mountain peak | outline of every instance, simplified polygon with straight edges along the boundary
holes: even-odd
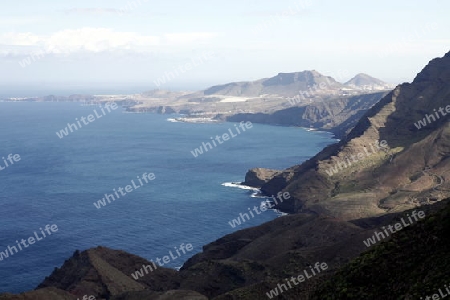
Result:
[[[444,57],[440,58],[436,58],[430,61],[427,65],[414,79],[413,83],[428,82],[432,82],[438,80],[445,82],[448,82],[450,79],[450,51]]]
[[[318,77],[325,76],[316,70],[303,70],[305,71],[291,72],[285,73],[281,72],[276,75],[275,77],[282,76],[305,76],[310,75],[316,77]],[[274,78],[273,76],[272,78]]]
[[[362,89],[379,90],[384,89],[392,87],[391,86],[385,82],[379,79],[373,77],[365,73],[359,73],[356,75],[351,79],[344,84],[353,88]]]
[[[326,76],[315,70],[305,70],[305,71],[286,73],[278,73],[275,77],[261,79],[256,81],[236,82],[211,87],[203,92],[206,95],[223,95],[237,97],[259,97],[262,95],[277,95],[285,97],[292,97],[298,94],[299,91],[305,91],[321,84],[329,90],[333,90],[335,91],[340,89],[344,86],[331,77]]]

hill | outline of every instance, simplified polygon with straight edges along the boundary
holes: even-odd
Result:
[[[362,73],[360,73],[345,83],[346,86],[357,89],[370,90],[383,90],[391,88],[391,85],[376,78],[372,77],[369,75]]]

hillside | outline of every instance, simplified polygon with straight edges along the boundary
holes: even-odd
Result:
[[[318,300],[351,299],[424,299],[435,294],[440,294],[439,290],[448,295],[445,288],[449,285],[450,272],[450,204],[438,213],[413,226],[407,228],[395,235],[388,241],[382,243],[363,254],[341,269],[333,277],[320,285],[313,298]]]
[[[205,246],[202,252],[191,258],[179,272],[170,269],[158,268],[135,280],[132,275],[144,265],[152,265],[149,261],[126,252],[100,247],[81,252],[77,251],[61,268],[57,268],[36,290],[19,295],[0,294],[0,300],[32,300],[75,299],[84,295],[94,295],[97,299],[120,300],[201,300],[212,299],[216,300],[237,299],[242,300],[267,299],[267,294],[287,278],[296,277],[318,262],[325,263],[328,269],[283,293],[276,299],[300,300],[312,299],[314,293],[320,299],[358,299],[353,297],[366,295],[386,296],[386,299],[395,299],[384,294],[390,288],[397,289],[397,295],[432,291],[448,277],[448,242],[450,199],[421,208],[426,217],[421,221],[394,234],[391,238],[369,249],[363,242],[384,226],[394,224],[411,215],[412,211],[349,222],[328,217],[302,213],[283,217],[259,226],[235,232]],[[425,277],[423,284],[409,284]],[[351,260],[364,252],[366,253],[346,265]],[[365,284],[374,281],[376,286]],[[335,275],[336,270],[342,268],[340,272]],[[366,299],[379,299],[374,296]],[[365,289],[360,289],[363,282]]]
[[[329,99],[318,100],[309,104],[284,109],[270,113],[243,113],[230,116],[224,119],[231,122],[250,121],[254,123],[271,124],[286,126],[295,126],[329,131],[335,134],[336,138],[343,138],[356,124],[365,113],[382,98],[388,93],[386,92],[373,93],[354,96],[342,96]]]
[[[338,143],[328,147],[302,165],[295,166],[281,172],[261,187],[268,196],[287,190],[293,197],[276,207],[288,212],[310,211],[349,220],[384,214],[388,212],[397,212],[417,206],[441,200],[450,195],[450,186],[448,181],[450,169],[450,127],[448,114],[433,118],[430,114],[439,114],[435,110],[443,110],[450,104],[450,53],[443,57],[432,60],[411,84],[407,83],[399,86],[370,109],[347,136]],[[387,147],[380,147],[381,141]]]

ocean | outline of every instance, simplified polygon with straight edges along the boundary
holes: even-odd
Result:
[[[190,152],[217,136],[235,129],[234,123],[200,124],[170,122],[168,115],[124,113],[121,108],[103,114],[98,106],[82,106],[76,103],[22,103],[0,102],[0,185],[0,292],[18,293],[33,289],[77,250],[85,250],[99,245],[122,250],[141,256],[149,260],[168,255],[169,251],[183,244],[191,243],[194,249],[165,265],[172,268],[180,267],[190,256],[201,251],[202,246],[237,230],[264,223],[278,217],[280,213],[271,209],[232,229],[229,222],[265,200],[255,196],[255,191],[232,183],[243,181],[247,170],[256,167],[282,169],[304,161],[335,141],[328,132],[309,132],[304,129],[263,125],[258,124],[196,157]],[[133,179],[136,184],[145,173],[153,173],[155,178],[97,209],[94,203],[130,184]],[[101,116],[60,138],[56,133],[83,117],[87,118],[95,110]],[[27,240],[32,236],[36,242],[20,249],[15,241]],[[58,231],[47,233],[45,225],[57,225]],[[2,256],[1,252],[7,252],[8,257]],[[14,245],[18,251],[10,250]]]

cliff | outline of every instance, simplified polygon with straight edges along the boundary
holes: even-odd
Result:
[[[382,98],[388,93],[386,92],[378,92],[361,95],[351,96],[332,97],[328,99],[319,99],[314,102],[302,105],[279,110],[272,113],[244,113],[232,115],[224,118],[228,121],[232,122],[249,121],[253,123],[272,124],[287,126],[295,126],[309,128],[311,127],[319,130],[328,131],[334,133],[336,137],[341,138],[345,136],[357,123],[364,114]]]

